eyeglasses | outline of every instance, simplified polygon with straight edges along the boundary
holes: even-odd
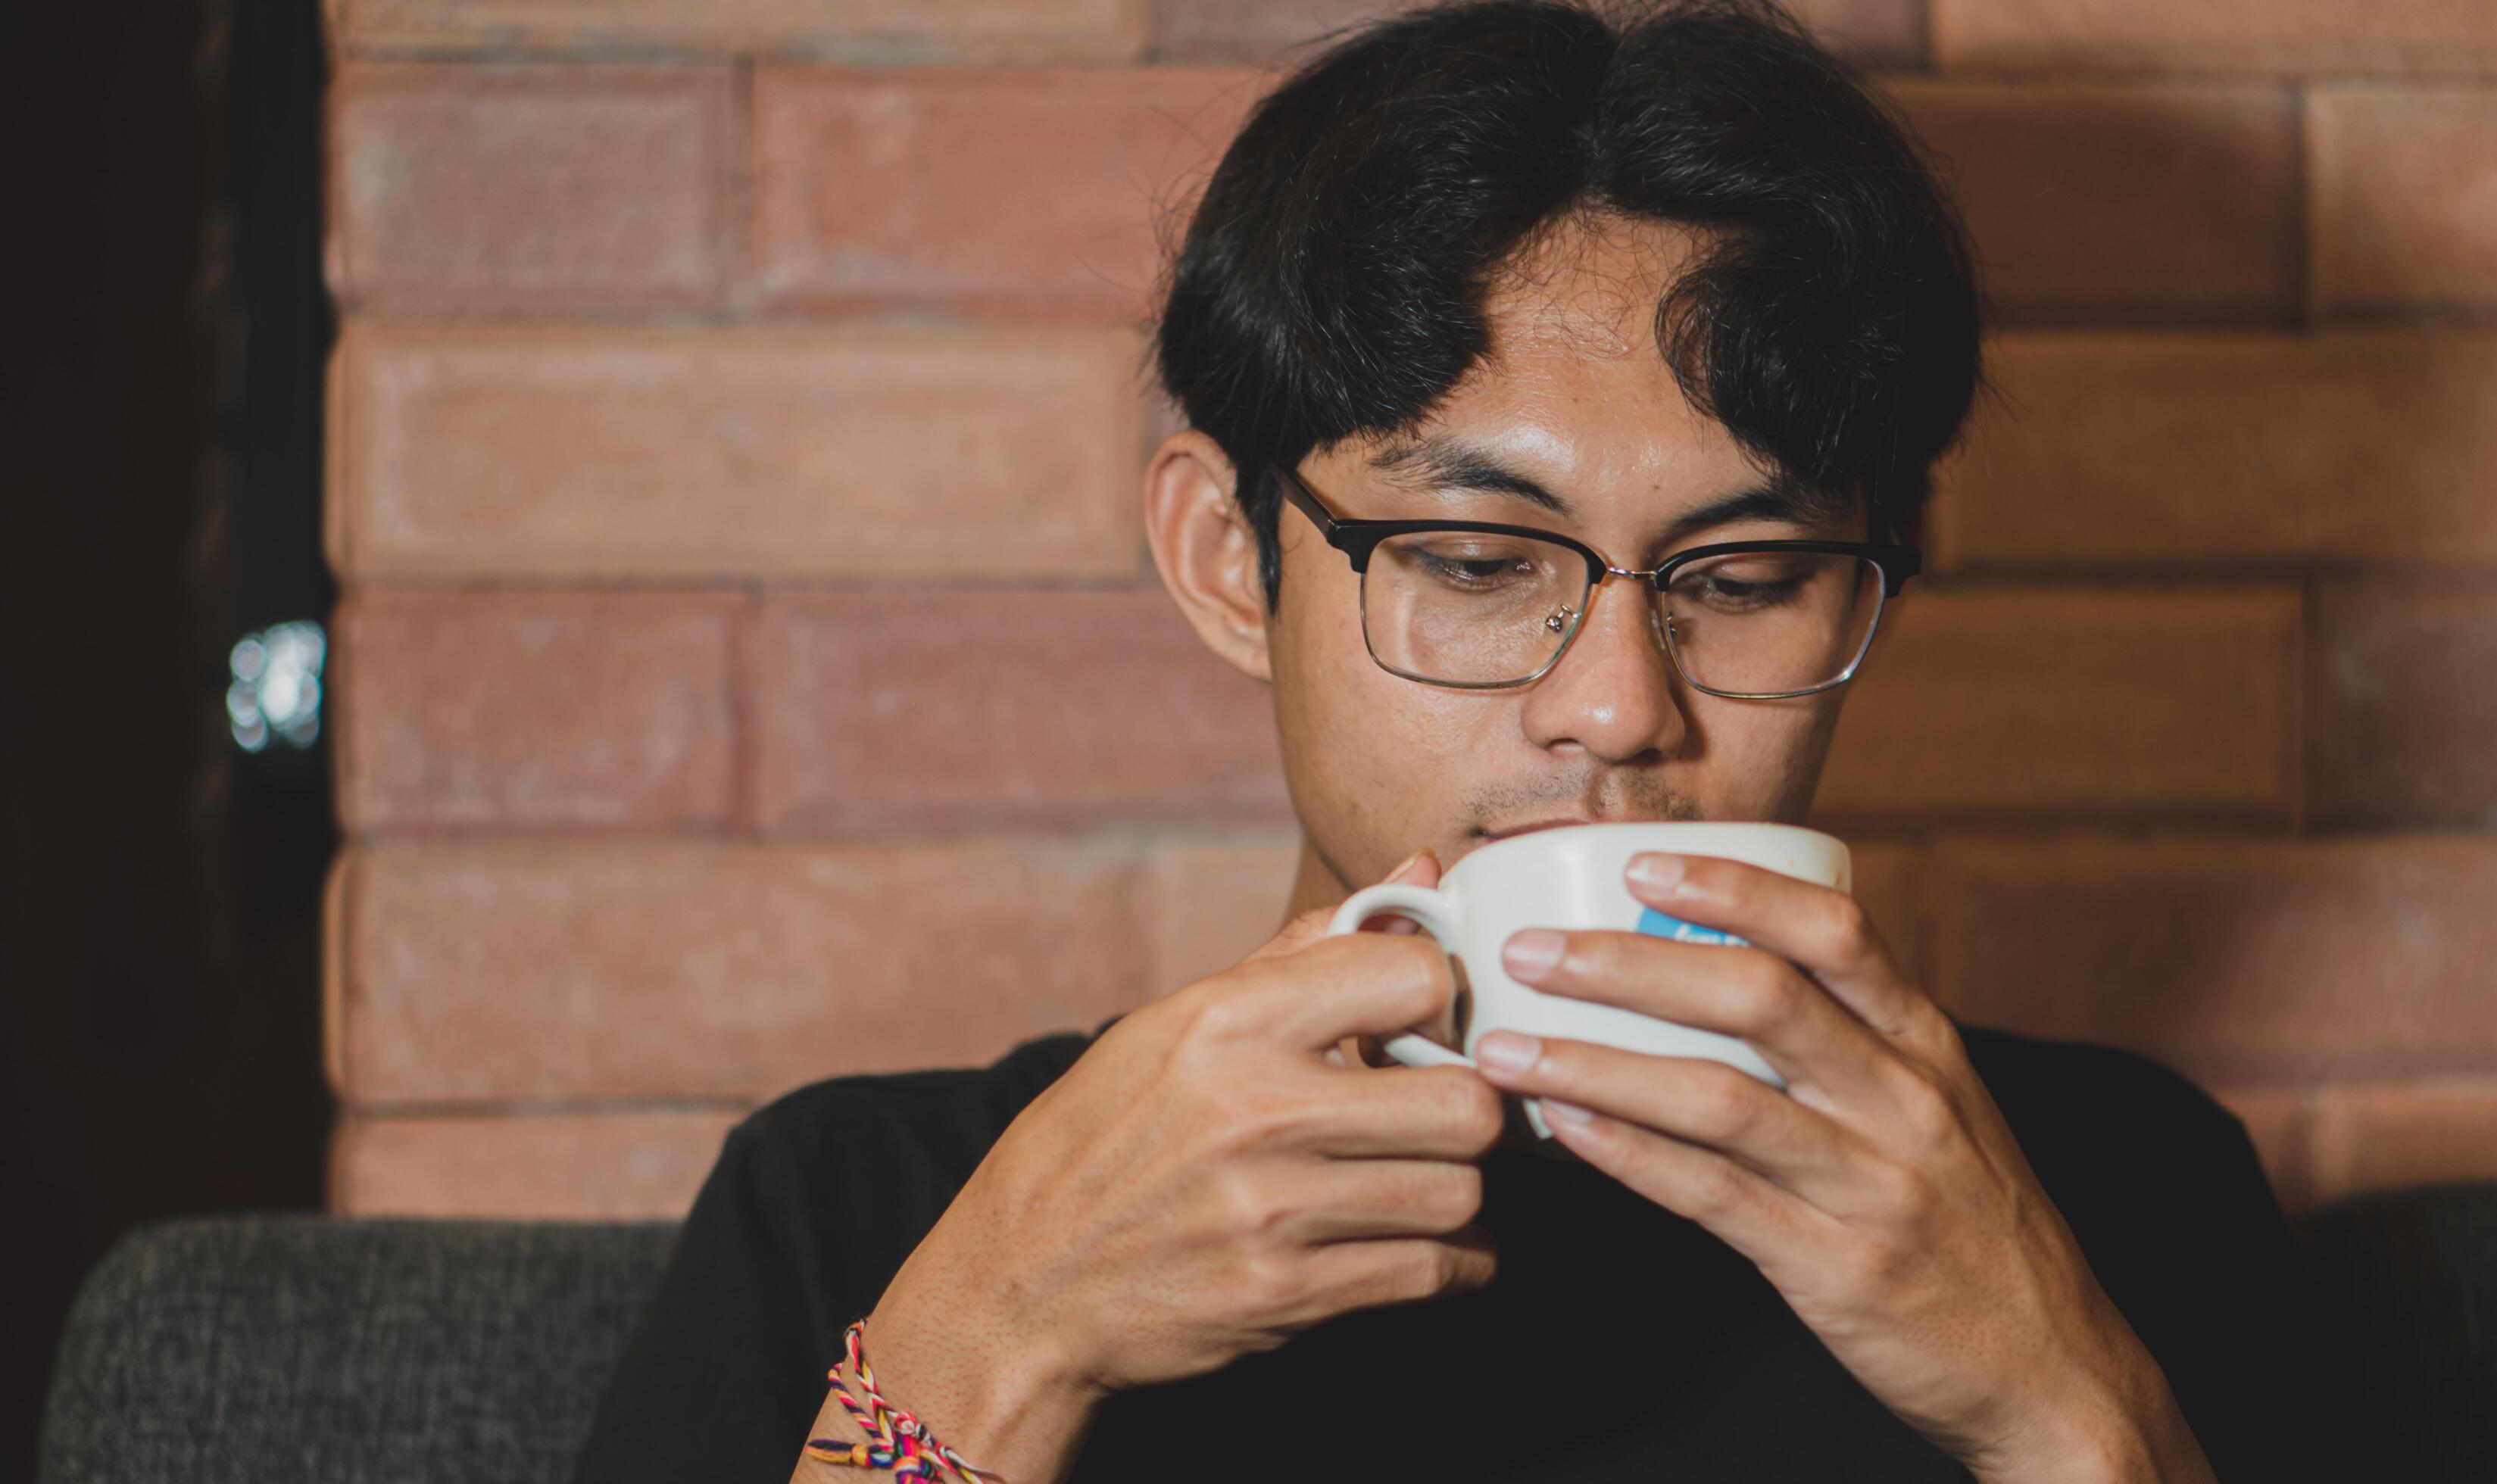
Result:
[[[1650,620],[1680,675],[1698,691],[1731,699],[1779,699],[1828,690],[1852,679],[1871,643],[1884,601],[1921,569],[1921,552],[1908,545],[1791,540],[1723,543],[1689,548],[1647,571],[1615,567],[1591,547],[1555,531],[1482,521],[1339,520],[1290,469],[1275,470],[1285,497],[1312,521],[1360,576],[1364,640],[1375,661],[1392,674],[1421,682],[1463,688],[1500,688],[1529,683],[1553,669],[1580,630],[1596,585],[1611,576],[1643,580],[1651,590]]]

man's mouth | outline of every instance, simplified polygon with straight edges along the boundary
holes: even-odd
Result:
[[[1484,832],[1486,838],[1495,839],[1505,838],[1545,830],[1596,823],[1593,819],[1581,816],[1539,820],[1498,830]]]

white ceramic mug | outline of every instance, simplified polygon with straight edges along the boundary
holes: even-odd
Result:
[[[1624,1008],[1537,991],[1512,980],[1502,967],[1501,947],[1511,933],[1526,927],[1629,930],[1686,941],[1742,944],[1746,939],[1657,911],[1631,896],[1623,872],[1633,854],[1652,851],[1730,858],[1851,893],[1850,857],[1846,843],[1824,833],[1779,823],[1695,821],[1610,823],[1552,828],[1493,841],[1460,858],[1435,889],[1394,883],[1370,886],[1347,899],[1331,921],[1330,934],[1349,933],[1374,915],[1410,918],[1460,963],[1470,998],[1460,1055],[1411,1031],[1384,1040],[1386,1053],[1407,1065],[1474,1064],[1470,1056],[1483,1032],[1501,1028],[1602,1043],[1655,1055],[1706,1058],[1729,1063],[1783,1089],[1784,1081],[1750,1045],[1734,1037],[1672,1023]],[[1539,1138],[1552,1137],[1536,1098],[1525,1098],[1526,1117]]]

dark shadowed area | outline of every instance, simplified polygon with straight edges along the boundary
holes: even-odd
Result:
[[[0,1161],[13,1232],[9,1321],[0,1327],[0,1480],[29,1473],[50,1357],[77,1282],[131,1224],[178,1212],[317,1207],[330,1105],[318,1056],[319,889],[333,840],[325,748],[241,751],[228,735],[228,651],[240,635],[283,621],[326,618],[330,595],[318,555],[319,383],[329,319],[318,277],[318,103],[322,66],[313,0],[239,5],[173,0],[151,6],[14,6],[6,23],[15,201],[5,592],[13,652],[0,927]]]

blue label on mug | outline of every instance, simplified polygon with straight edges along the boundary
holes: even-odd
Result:
[[[1635,927],[1638,932],[1683,942],[1749,946],[1749,940],[1722,931],[1689,922],[1651,908],[1644,908]]]

